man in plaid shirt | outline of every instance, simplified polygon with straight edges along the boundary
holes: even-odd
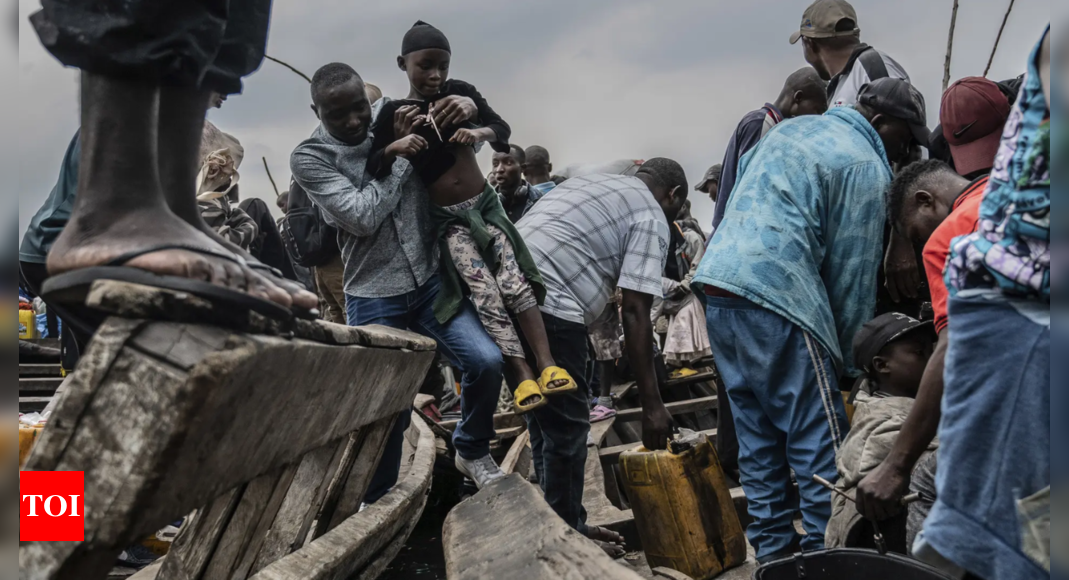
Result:
[[[547,296],[541,310],[554,358],[580,383],[579,391],[547,398],[550,404],[527,415],[536,470],[548,504],[571,526],[602,544],[608,553],[622,556],[621,537],[608,531],[585,526],[582,503],[589,423],[589,387],[585,371],[588,362],[587,329],[604,310],[619,286],[623,293],[623,321],[629,359],[634,366],[643,408],[643,442],[647,449],[666,449],[673,423],[660,397],[654,369],[650,313],[654,296],[662,295],[661,279],[668,253],[670,222],[675,220],[689,193],[685,174],[680,164],[664,158],[647,161],[634,177],[602,174],[573,178],[545,195],[517,225],[546,284]]]

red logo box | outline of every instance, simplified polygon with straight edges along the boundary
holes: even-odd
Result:
[[[84,472],[20,472],[20,541],[84,541]]]

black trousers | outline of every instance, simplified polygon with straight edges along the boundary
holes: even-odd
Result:
[[[211,90],[227,95],[241,92],[241,79],[259,68],[264,56],[270,19],[271,0],[42,0],[43,9],[30,18],[45,48],[63,64],[99,75],[158,83],[164,85]]]

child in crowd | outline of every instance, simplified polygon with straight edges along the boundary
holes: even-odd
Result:
[[[419,21],[405,35],[397,66],[407,73],[411,87],[408,99],[386,102],[372,129],[374,140],[368,170],[379,177],[390,172],[394,159],[386,149],[392,142],[411,134],[420,136],[421,150],[410,160],[429,193],[442,254],[442,290],[435,304],[435,315],[441,323],[451,318],[458,310],[466,286],[481,321],[504,355],[507,380],[515,389],[515,409],[522,414],[546,405],[546,395],[575,391],[577,384],[565,370],[557,366],[551,354],[539,306],[545,295],[545,287],[528,250],[506,214],[493,187],[488,184],[476,161],[476,147],[487,142],[497,152],[508,153],[511,129],[473,86],[460,80],[448,80],[451,55],[450,43],[441,30]],[[435,106],[443,98],[455,95],[471,98],[477,106],[480,125],[464,121],[458,109]],[[541,374],[537,376],[527,363],[524,350],[509,313],[517,319]]]
[[[855,364],[865,375],[868,387],[858,393],[852,428],[838,455],[837,464],[840,479],[836,486],[839,491],[853,498],[858,484],[871,471],[881,464],[890,451],[913,405],[924,372],[933,351],[935,336],[932,323],[919,321],[902,314],[890,313],[876,318],[863,326],[854,339]],[[832,515],[826,534],[826,547],[873,547],[874,530],[845,497],[837,493],[832,495]],[[905,515],[879,525],[890,551],[907,554]],[[928,451],[935,452],[939,443],[933,442]]]

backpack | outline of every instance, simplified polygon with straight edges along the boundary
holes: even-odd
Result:
[[[340,254],[337,229],[326,223],[319,209],[314,205],[306,192],[294,182],[291,186],[289,198],[289,211],[282,221],[280,233],[287,251],[294,262],[303,267],[310,268],[324,265]]]

